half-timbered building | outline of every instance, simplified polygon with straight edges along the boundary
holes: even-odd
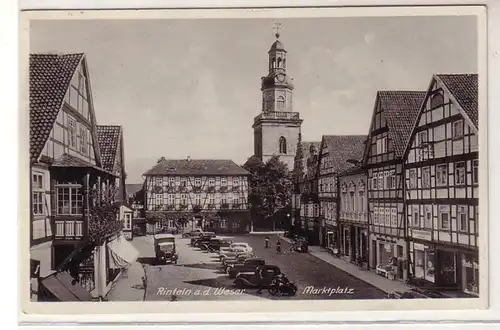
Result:
[[[418,116],[406,150],[405,166],[406,198],[411,269],[415,279],[419,279],[421,284],[438,287],[444,290],[459,289],[476,296],[479,292],[478,227],[478,102],[478,83],[476,74],[463,74],[445,75],[439,74],[433,76],[422,107]]]
[[[361,166],[357,166],[359,163],[359,159],[357,164],[338,174],[338,180],[340,187],[340,202],[338,223],[340,243],[340,255],[349,261],[355,263],[364,268],[368,268],[369,250],[368,211],[367,195],[366,197],[367,183],[366,174],[364,170]],[[359,149],[364,150],[364,143]]]
[[[319,201],[318,196],[317,165],[319,154],[319,148],[320,142],[299,142],[295,159],[294,169],[292,173],[293,184],[292,213],[294,227],[293,228],[294,233],[308,238],[309,244],[318,244],[319,236]]]
[[[121,234],[121,223],[116,218],[108,219],[102,227],[91,221],[91,211],[94,205],[113,194],[117,177],[115,173],[104,168],[97,136],[97,130],[87,62],[84,54],[31,54],[29,59],[30,127],[31,217],[30,221],[31,259],[37,260],[40,264],[39,276],[43,278],[70,265],[71,274],[83,287],[97,296],[104,296],[120,268],[110,263],[108,244],[117,239]],[[95,235],[102,237],[97,246],[89,243]],[[66,283],[69,291],[73,285]],[[49,292],[39,287],[41,292]],[[115,244],[115,250],[120,247]],[[58,295],[52,291],[52,296]]]
[[[188,159],[178,160],[166,159],[162,157],[155,166],[145,173],[145,200],[146,218],[157,218],[163,227],[170,231],[187,228],[189,230],[198,227],[219,232],[243,232],[249,230],[250,222],[250,214],[248,204],[248,182],[249,172],[230,160],[210,160]]]
[[[366,135],[323,135],[319,152],[317,177],[318,175],[318,194],[320,205],[320,222],[319,241],[322,246],[338,251],[339,245],[338,216],[339,209],[338,174],[343,171],[352,166],[347,160],[358,160],[362,157]]]
[[[368,188],[368,201],[370,241],[370,267],[376,269],[376,273],[392,278],[403,280],[407,278],[407,254],[406,231],[404,212],[403,177],[403,163],[402,156],[412,128],[426,92],[412,91],[379,91],[376,96],[374,110],[371,121],[368,140],[365,147],[364,166],[367,172]]]

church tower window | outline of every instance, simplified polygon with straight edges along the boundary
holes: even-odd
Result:
[[[286,108],[285,107],[285,100],[283,96],[280,96],[277,101],[277,108],[280,109]]]
[[[279,153],[282,154],[286,154],[287,152],[286,138],[282,136],[281,136],[279,140]]]

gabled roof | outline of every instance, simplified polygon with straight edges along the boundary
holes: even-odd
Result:
[[[29,63],[29,83],[30,135],[30,157],[32,161],[36,161],[44,147],[57,117],[73,75],[83,57],[83,53],[76,54],[30,54]]]
[[[183,175],[250,175],[250,173],[240,166],[231,160],[215,160],[187,159],[169,159],[161,158],[154,167],[143,174],[146,176]]]
[[[350,159],[357,160],[361,160],[362,158],[365,147],[366,135],[324,135],[322,139],[323,140],[322,144],[327,148],[329,155],[333,162],[333,171],[339,173],[352,166],[352,165],[346,161]]]
[[[379,91],[377,94],[376,108],[374,111],[374,115],[377,110],[377,104],[380,103],[380,107],[383,112],[388,128],[388,134],[393,143],[396,158],[402,157],[407,143],[411,135],[414,123],[417,117],[424,100],[426,93],[422,91]]]
[[[457,106],[461,107],[475,127],[478,127],[478,74],[435,74],[435,79],[441,81],[450,94],[454,97],[457,102]]]
[[[121,126],[111,125],[97,125],[97,138],[101,154],[101,160],[103,168],[108,171],[113,172],[114,170],[117,152],[120,145],[122,130]]]

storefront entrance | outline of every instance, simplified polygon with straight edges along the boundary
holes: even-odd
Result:
[[[468,253],[461,253],[461,264],[462,290],[463,292],[474,295],[479,295],[479,266],[477,252],[476,254]]]

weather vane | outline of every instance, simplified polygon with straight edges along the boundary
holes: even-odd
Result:
[[[276,30],[276,35],[275,33],[276,38],[279,38],[280,36],[279,31],[282,27],[282,24],[280,22],[276,22],[274,25],[274,29]]]

